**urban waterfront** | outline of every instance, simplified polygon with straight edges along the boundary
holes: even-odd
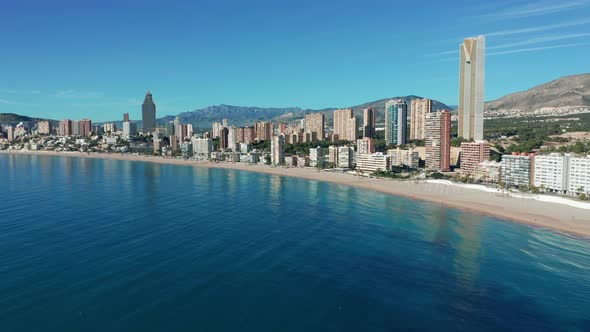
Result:
[[[239,171],[134,162],[46,156],[0,155],[0,174],[4,174],[0,242],[0,325],[2,331],[58,330],[62,331],[175,330],[357,331],[362,330],[389,331],[399,329],[454,330],[584,331],[590,328],[590,241],[456,210],[341,185]]]

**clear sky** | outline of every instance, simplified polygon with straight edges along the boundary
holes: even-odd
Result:
[[[166,0],[0,0],[0,111],[55,119],[88,117],[96,121],[119,119],[125,111],[138,120],[140,116],[140,105],[147,89],[153,92],[159,116],[220,104],[268,107],[298,106],[305,108],[344,107],[391,96],[413,94],[456,105],[458,96],[458,48],[463,38],[485,33],[487,38],[486,101],[566,75],[590,72],[590,0],[493,1],[297,0]]]

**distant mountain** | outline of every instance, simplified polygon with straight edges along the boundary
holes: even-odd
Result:
[[[297,107],[279,108],[271,108],[249,107],[225,105],[211,106],[206,108],[188,112],[184,112],[177,115],[183,123],[190,123],[199,128],[209,128],[213,122],[217,122],[223,119],[228,119],[232,125],[240,126],[245,125],[252,125],[259,121],[288,122],[303,118],[306,114],[313,113],[324,113],[328,122],[332,122],[333,112],[336,108],[329,108],[318,110],[302,109]],[[410,96],[386,98],[350,107],[355,115],[362,116],[363,108],[372,107],[377,110],[377,121],[384,121],[384,116],[385,102],[390,99],[404,99],[409,105],[413,99],[421,99],[421,97],[412,95]],[[448,109],[452,108],[438,101],[433,101],[433,107],[435,110]],[[176,116],[171,115],[158,119],[158,123],[163,123],[173,121]]]
[[[0,113],[0,123],[6,124],[10,124],[22,122],[35,121],[35,119],[30,117],[16,114],[12,113]]]
[[[485,103],[485,109],[494,111],[503,110],[519,110],[523,112],[529,112],[545,108],[577,107],[590,106],[590,73],[577,75],[566,76],[521,92],[513,93],[496,100]]]

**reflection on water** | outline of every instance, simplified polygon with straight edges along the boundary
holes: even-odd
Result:
[[[473,291],[475,282],[478,277],[480,268],[481,240],[480,231],[481,233],[481,217],[472,214],[460,213],[458,217],[459,223],[454,227],[455,233],[460,236],[456,240],[454,245],[456,252],[454,262],[455,272],[460,278],[460,284],[465,290],[467,294]]]

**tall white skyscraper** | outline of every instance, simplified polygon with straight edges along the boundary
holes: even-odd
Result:
[[[458,127],[458,136],[468,139],[483,140],[483,118],[485,91],[485,37],[482,35],[474,38],[466,38],[460,46],[460,87],[459,104]]]

